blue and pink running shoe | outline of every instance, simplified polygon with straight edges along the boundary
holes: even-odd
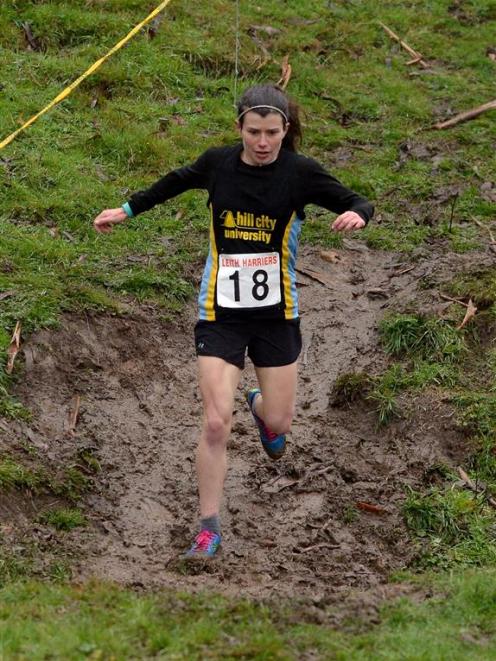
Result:
[[[273,432],[267,427],[262,419],[255,414],[254,409],[254,404],[255,398],[262,392],[257,388],[251,388],[246,394],[246,398],[251,412],[259,431],[263,448],[271,459],[276,460],[283,456],[286,448],[286,438],[285,434],[277,434]]]
[[[221,543],[221,536],[214,532],[207,530],[202,530],[195,538],[193,545],[183,556],[185,560],[205,559],[209,559],[214,557]]]

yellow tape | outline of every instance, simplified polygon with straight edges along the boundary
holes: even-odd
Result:
[[[110,57],[124,45],[144,26],[165,8],[169,4],[171,0],[164,0],[141,22],[137,25],[105,55],[91,66],[83,74],[67,87],[44,108],[21,126],[0,143],[0,149],[2,149],[12,141],[20,133],[32,124],[40,117],[68,96],[81,82],[95,71]]]

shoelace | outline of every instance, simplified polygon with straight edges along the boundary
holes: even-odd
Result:
[[[207,551],[210,544],[215,534],[215,533],[207,530],[203,530],[196,536],[195,543],[198,548],[204,551]]]

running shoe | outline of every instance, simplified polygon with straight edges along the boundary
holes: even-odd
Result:
[[[259,431],[263,448],[271,459],[276,460],[280,458],[284,454],[286,446],[286,438],[285,434],[277,434],[273,432],[266,426],[264,422],[254,411],[254,402],[257,395],[262,394],[259,388],[251,388],[246,394],[246,398],[251,412]]]
[[[184,555],[184,559],[189,560],[213,558],[219,548],[221,541],[221,536],[214,532],[207,530],[202,530],[195,538],[192,546]]]

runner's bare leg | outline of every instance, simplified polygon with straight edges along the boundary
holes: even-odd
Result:
[[[283,434],[290,430],[295,408],[298,363],[294,363],[280,367],[259,367],[255,368],[261,392],[261,396],[256,397],[254,404],[255,412],[264,422],[269,429],[277,434]]]
[[[227,443],[231,429],[235,394],[241,375],[241,369],[217,357],[198,356],[198,364],[199,384],[203,402],[203,423],[196,455],[196,462],[200,501],[200,512],[203,519],[219,513],[227,465]]]

